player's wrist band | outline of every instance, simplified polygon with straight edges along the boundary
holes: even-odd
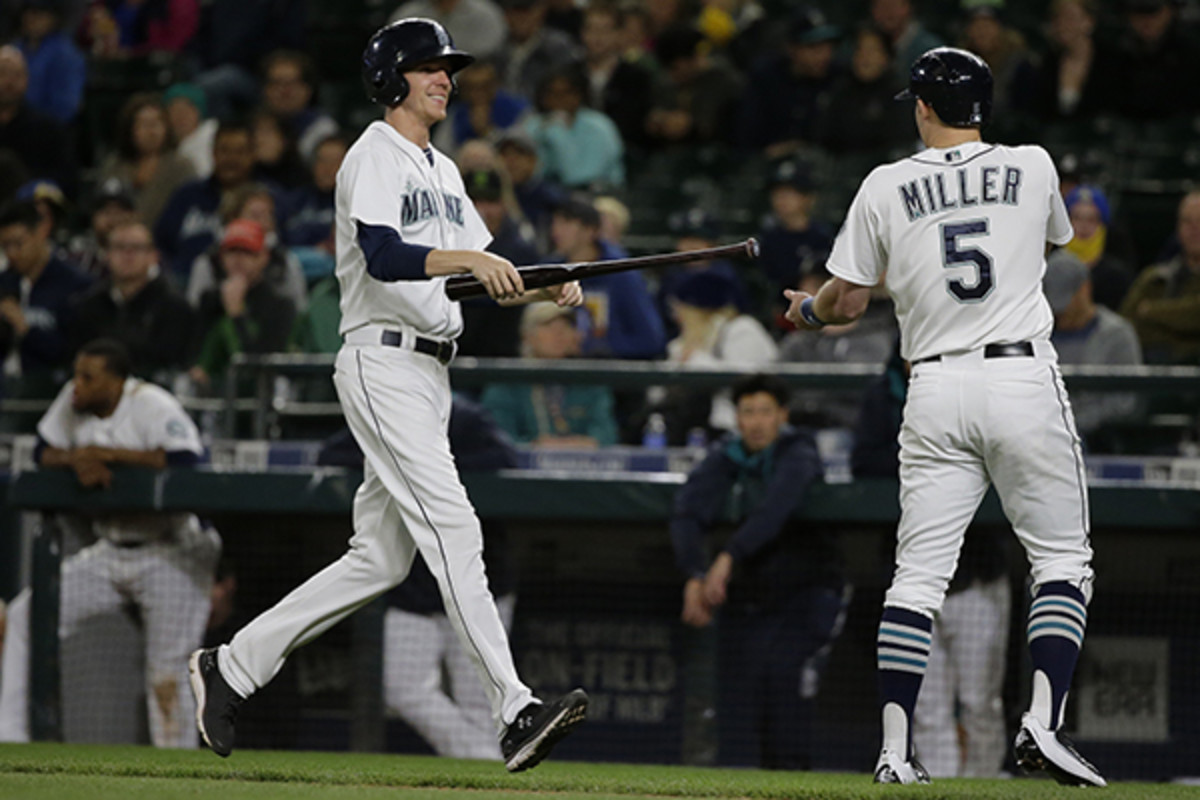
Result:
[[[801,317],[808,325],[819,328],[828,324],[817,316],[813,307],[815,298],[811,296],[805,298],[801,303],[799,307],[799,312]]]

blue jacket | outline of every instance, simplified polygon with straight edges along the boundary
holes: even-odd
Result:
[[[306,186],[298,189],[291,194],[288,205],[287,216],[282,232],[284,243],[290,247],[314,246],[330,238],[334,221],[334,195],[333,191],[323,192],[312,186]]]
[[[25,311],[26,320],[31,328],[20,342],[19,351],[22,372],[26,375],[43,372],[66,365],[72,356],[68,335],[70,307],[73,299],[91,285],[93,280],[56,255],[52,255],[36,282],[32,285]],[[11,269],[0,274],[0,297],[21,297],[21,276]]]
[[[841,552],[829,532],[800,522],[794,516],[804,501],[809,486],[823,478],[822,463],[811,431],[785,427],[776,441],[765,450],[748,455],[739,436],[732,435],[712,444],[705,459],[693,469],[684,486],[676,493],[670,530],[677,566],[689,577],[702,577],[712,561],[704,546],[707,533],[724,520],[731,505],[737,527],[720,549],[732,555],[737,572],[730,586],[730,600],[764,606],[778,602],[793,588],[811,585],[840,585],[843,579]]]
[[[589,323],[585,331],[584,354],[590,356],[610,356],[633,359],[649,359],[663,354],[666,342],[664,325],[643,276],[636,270],[588,278],[582,282]],[[611,260],[618,257],[612,245],[602,241],[597,241],[600,252],[599,260]]]
[[[31,50],[27,41],[23,39],[17,40],[17,45],[24,55],[28,65],[29,81],[26,99],[30,106],[64,123],[70,123],[80,110],[86,79],[86,60],[70,39],[63,32],[55,32],[44,38],[36,49]]]
[[[223,228],[218,210],[222,192],[214,176],[185,183],[172,194],[154,229],[155,242],[162,256],[163,265],[185,286],[193,261],[215,243]]]

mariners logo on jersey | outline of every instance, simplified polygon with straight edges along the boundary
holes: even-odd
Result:
[[[442,191],[442,201],[439,203],[434,193],[411,178],[407,183],[401,197],[401,225],[407,227],[442,215],[445,208],[445,217],[454,224],[460,227],[464,226],[463,201],[461,197]]]

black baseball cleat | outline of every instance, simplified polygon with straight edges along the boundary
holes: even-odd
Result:
[[[556,744],[584,720],[588,702],[587,694],[581,689],[575,689],[548,705],[537,702],[529,703],[507,727],[501,739],[501,749],[507,771],[519,772],[537,765],[548,755]]]
[[[1027,773],[1042,769],[1062,785],[1103,787],[1108,784],[1095,767],[1080,755],[1069,741],[1059,733],[1046,729],[1031,713],[1025,713],[1022,718],[1021,726],[1014,743],[1014,750],[1018,766]]]
[[[873,782],[879,784],[930,784],[931,780],[927,771],[915,757],[905,760],[901,759],[898,753],[885,749],[881,752],[875,768]]]
[[[189,677],[196,704],[196,718],[198,729],[204,741],[214,752],[223,757],[228,757],[233,750],[235,735],[235,723],[238,712],[244,699],[229,686],[221,675],[218,666],[216,648],[195,650],[188,660]]]

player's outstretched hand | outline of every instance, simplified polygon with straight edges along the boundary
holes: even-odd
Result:
[[[561,307],[577,307],[583,304],[584,294],[579,281],[573,281],[541,289],[542,299],[554,302]]]
[[[506,259],[487,252],[473,251],[467,267],[471,273],[486,289],[490,297],[497,300],[515,298],[524,293],[523,279],[513,264]]]
[[[814,329],[809,324],[805,322],[800,313],[800,305],[804,299],[813,296],[806,292],[789,289],[785,289],[783,293],[789,302],[789,307],[785,313],[785,318],[798,328],[808,330]]]

